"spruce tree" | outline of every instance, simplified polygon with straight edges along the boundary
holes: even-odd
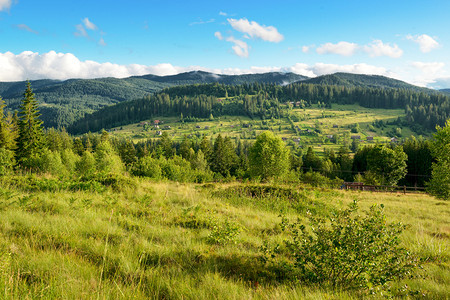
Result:
[[[16,158],[23,167],[34,168],[33,160],[41,155],[45,142],[42,125],[43,122],[39,119],[40,115],[38,108],[38,103],[32,90],[30,82],[28,82],[22,101],[19,112],[18,129],[19,132],[17,140]]]
[[[0,148],[3,148],[9,150],[13,149],[14,145],[14,136],[12,120],[11,120],[10,116],[6,116],[4,112],[4,108],[6,107],[5,101],[0,96]]]

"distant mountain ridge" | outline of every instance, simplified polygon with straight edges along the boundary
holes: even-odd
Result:
[[[358,87],[381,88],[395,88],[418,91],[422,91],[428,93],[437,91],[431,89],[419,87],[405,82],[400,80],[395,79],[379,75],[366,75],[362,74],[342,73],[333,73],[335,74],[324,75],[313,78],[308,79],[303,81],[305,83],[317,84],[336,85],[351,87]]]
[[[165,88],[180,85],[216,83],[231,85],[259,83],[285,85],[296,82],[301,82],[315,84],[386,88],[399,88],[430,93],[436,91],[419,87],[387,77],[374,75],[364,75],[345,73],[338,73],[311,78],[293,73],[274,72],[255,74],[229,75],[222,75],[201,71],[193,71],[174,75],[164,76],[151,75],[135,76],[120,79],[116,78],[81,79],[57,80],[44,79],[31,81],[32,87],[41,106],[42,119],[47,127],[68,126],[88,113],[95,111],[103,107],[126,101],[141,98],[147,95],[160,91]],[[26,84],[25,80],[18,82],[0,82],[0,94],[6,102],[9,110],[17,110]]]
[[[446,94],[450,95],[450,88],[446,89],[440,89],[439,91]]]

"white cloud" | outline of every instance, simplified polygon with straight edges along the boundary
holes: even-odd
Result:
[[[7,10],[11,7],[12,1],[13,0],[0,0],[0,11]]]
[[[247,43],[241,40],[236,39],[232,36],[225,38],[223,36],[220,32],[215,32],[214,35],[217,39],[222,40],[233,43],[234,44],[232,47],[233,51],[237,56],[242,57],[248,57],[249,53],[249,47]]]
[[[357,50],[360,47],[356,44],[343,41],[340,42],[336,44],[328,43],[322,45],[315,50],[319,54],[336,54],[344,56],[350,56],[354,54]]]
[[[421,34],[423,35],[417,35],[413,36],[411,35],[406,36],[407,39],[419,44],[420,51],[424,53],[427,53],[439,47],[440,46],[438,42],[434,39],[426,34]]]
[[[418,69],[424,73],[428,75],[433,75],[438,73],[442,70],[445,65],[445,63],[441,62],[412,62],[410,65],[415,68]]]
[[[78,24],[74,27],[76,27],[76,32],[74,32],[75,37],[76,36],[83,37],[87,37],[89,36],[82,24]]]
[[[214,69],[197,66],[181,67],[166,63],[151,66],[138,64],[122,65],[110,63],[100,63],[88,60],[84,61],[80,61],[77,57],[70,53],[58,53],[54,51],[41,54],[29,51],[26,51],[16,55],[10,52],[0,53],[0,81],[12,81],[44,79],[94,78],[105,77],[111,77],[122,78],[137,75],[153,74],[162,76],[165,75],[172,75],[187,71],[200,70],[211,72],[218,74],[241,74],[275,72],[291,72],[305,76],[312,77],[339,72],[344,72],[362,74],[370,74],[383,75],[391,77],[399,77],[384,68],[365,64],[342,65],[318,63],[313,65],[301,63],[297,63],[292,66],[285,67],[267,66],[254,66],[247,69],[232,68],[222,69]],[[237,48],[233,49],[237,55],[248,56],[248,47],[245,42],[240,41],[233,38],[227,38],[228,41],[234,43]]]
[[[101,37],[98,43],[100,46],[106,46],[107,45],[103,38],[104,37]]]
[[[317,63],[310,68],[314,73],[317,76],[339,72],[342,72],[358,74],[367,74],[376,75],[391,76],[390,72],[389,72],[384,68],[366,64],[364,63],[348,65],[327,64],[321,63]]]
[[[223,40],[223,37],[221,33],[219,32],[215,32],[214,35],[217,39],[222,40]]]
[[[105,34],[103,31],[99,30],[98,26],[93,23],[92,23],[87,17],[81,20],[83,24],[79,24],[75,25],[76,29],[74,33],[75,36],[80,37],[84,37],[91,41],[93,41],[97,39],[100,34],[100,37],[98,41],[98,45],[102,46],[106,46],[107,45],[103,37]],[[95,39],[90,36],[86,29],[94,31],[93,35],[98,35]]]
[[[220,10],[219,15],[223,16],[227,16],[227,13],[221,11]]]
[[[233,37],[228,37],[226,40],[226,41],[234,43],[234,47],[233,45],[232,48],[235,54],[240,57],[248,57],[249,53],[248,51],[249,49],[248,45],[246,42],[236,39]]]
[[[281,35],[275,27],[271,26],[260,25],[254,21],[249,22],[246,18],[237,20],[230,18],[227,20],[232,27],[236,30],[245,34],[252,38],[259,39],[266,41],[278,43],[284,39],[283,35]]]
[[[206,21],[205,21],[201,19],[199,19],[199,21],[192,22],[189,24],[190,26],[195,25],[199,25],[211,23],[215,22],[215,19],[210,19]]]
[[[112,77],[122,78],[137,75],[153,74],[160,75],[171,75],[199,68],[193,67],[186,68],[173,66],[170,64],[161,64],[150,66],[135,64],[125,65],[121,65],[110,63],[100,63],[88,60],[84,61],[80,61],[77,57],[70,53],[57,53],[53,51],[41,54],[29,51],[26,51],[16,55],[10,52],[0,53],[0,81],[17,81],[29,79],[31,80],[47,78],[52,79],[87,78]]]
[[[21,30],[27,31],[35,34],[39,34],[38,32],[30,28],[28,25],[24,24],[18,24],[16,25],[15,26],[15,27]]]
[[[87,17],[82,20],[86,28],[90,30],[96,30],[99,28],[93,23],[87,18]]]
[[[307,53],[308,53],[311,47],[309,46],[302,46],[302,52]]]
[[[389,43],[384,43],[380,40],[374,40],[371,44],[364,46],[364,51],[370,55],[371,57],[386,56],[393,58],[398,58],[402,56],[403,54],[403,50],[398,47],[399,46],[395,44],[394,43],[392,47]]]
[[[449,89],[450,87],[450,77],[440,77],[433,80],[433,81],[429,83],[429,86],[432,86],[433,88],[440,89]]]

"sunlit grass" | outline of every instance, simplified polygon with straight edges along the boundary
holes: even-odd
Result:
[[[326,215],[331,209],[344,206],[356,199],[364,210],[376,203],[383,203],[388,220],[410,224],[409,228],[402,236],[403,245],[423,261],[424,269],[417,272],[422,276],[392,283],[393,294],[404,295],[413,292],[430,298],[443,299],[449,294],[449,221],[450,209],[447,202],[437,200],[424,194],[412,195],[344,191],[300,187],[298,200],[294,201],[275,195],[249,196],[237,195],[236,189],[245,185],[237,183],[199,185],[137,180],[137,188],[123,188],[120,192],[109,189],[101,193],[83,192],[26,192],[11,187],[3,189],[0,198],[0,299],[44,298],[49,299],[133,299],[155,298],[178,299],[351,299],[361,297],[360,293],[328,290],[321,287],[306,286],[299,282],[281,281],[260,262],[260,248],[264,241],[275,243],[283,241],[283,234],[279,226],[281,213],[290,217],[303,216],[307,209]],[[236,238],[225,244],[211,243],[208,238],[211,232],[211,224],[222,224],[226,221],[240,225],[240,233]]]

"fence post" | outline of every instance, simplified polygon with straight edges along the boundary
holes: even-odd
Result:
[[[404,189],[404,194],[406,194],[406,186],[404,184],[403,191]]]

